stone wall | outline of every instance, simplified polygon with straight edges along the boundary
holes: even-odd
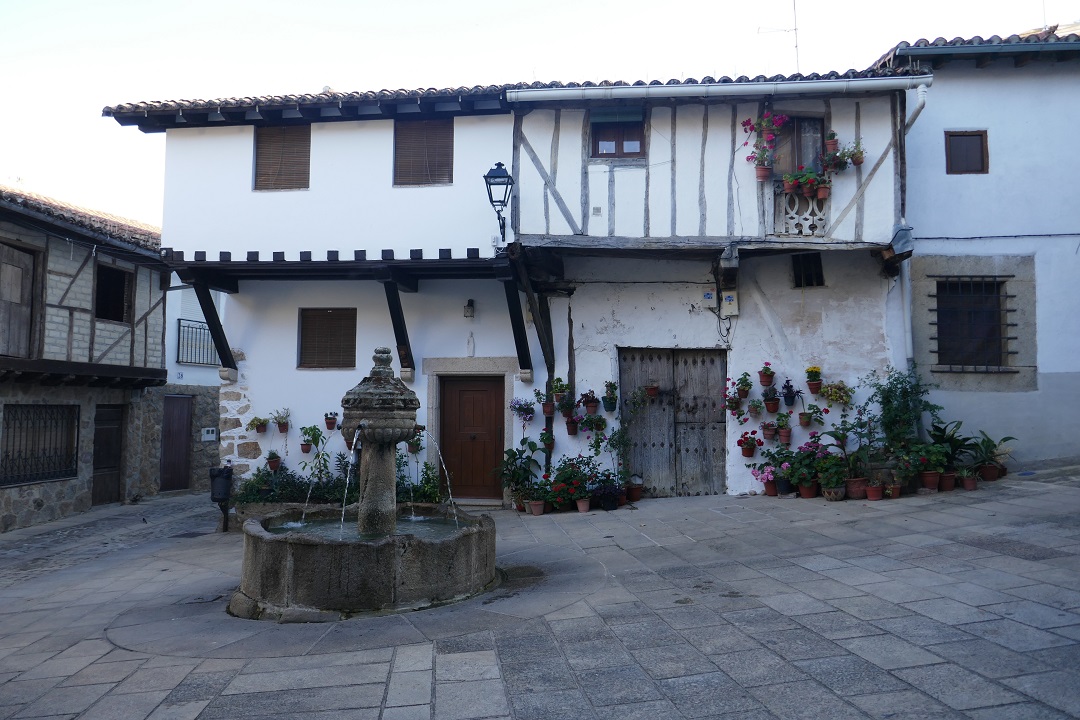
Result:
[[[238,365],[237,379],[232,381],[223,379],[220,391],[219,425],[220,439],[220,454],[222,462],[232,461],[235,481],[250,475],[258,466],[262,451],[254,430],[246,430],[246,424],[254,415],[249,398],[250,388],[242,371],[246,358],[241,350],[233,348],[234,357]]]

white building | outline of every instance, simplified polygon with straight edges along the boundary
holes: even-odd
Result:
[[[440,446],[458,496],[502,497],[491,470],[522,432],[506,405],[561,376],[580,393],[616,380],[623,394],[654,382],[661,389],[635,424],[631,466],[655,495],[739,492],[753,487],[735,442],[744,430],[721,410],[725,379],[768,363],[802,387],[806,366],[821,365],[826,379],[852,382],[871,370],[905,362],[905,299],[897,275],[904,253],[907,93],[931,85],[930,71],[884,68],[841,75],[639,84],[531,85],[144,103],[105,108],[118,122],[168,134],[163,246],[178,277],[202,296],[207,310],[213,289],[228,295],[209,322],[224,366],[222,452],[244,473],[271,449],[288,451],[287,464],[298,462],[297,427],[317,423],[370,368],[368,356],[376,345],[396,348],[397,369],[423,402],[419,418]],[[828,129],[848,143],[860,138],[867,161],[835,176],[830,198],[819,200],[784,191],[778,175],[818,161]],[[741,121],[769,113],[788,115],[772,180],[756,181]],[[480,176],[501,160],[515,179],[505,240],[501,239]],[[286,436],[248,432],[248,420],[290,407],[293,423]],[[586,435],[568,436],[557,417],[555,457],[586,450]],[[544,421],[539,415],[525,431],[535,440]]]

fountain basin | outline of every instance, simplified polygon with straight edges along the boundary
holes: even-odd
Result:
[[[417,504],[398,506],[399,522],[396,533],[374,539],[360,539],[356,534],[357,512],[346,513],[343,538],[307,532],[302,527],[283,534],[271,531],[301,519],[301,510],[288,510],[260,519],[250,519],[244,523],[245,544],[241,585],[229,603],[229,612],[237,617],[285,622],[314,622],[338,620],[363,612],[412,610],[462,600],[495,585],[495,522],[487,515],[475,517],[455,507]],[[407,517],[412,512],[424,517],[456,520],[458,526],[447,529],[445,536],[421,538],[411,533]],[[326,509],[307,513],[307,521],[315,523],[341,519],[340,510]]]

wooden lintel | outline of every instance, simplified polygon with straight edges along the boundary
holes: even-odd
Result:
[[[510,320],[517,353],[519,369],[531,372],[533,368],[530,349],[516,281],[510,279],[502,281],[505,292]]]
[[[409,275],[396,268],[392,268],[385,265],[380,265],[374,269],[374,276],[377,281],[381,283],[393,283],[398,286],[398,291],[403,292],[414,293],[418,292],[418,280],[415,276]]]
[[[392,281],[383,281],[384,290],[395,336],[395,340],[398,353],[399,364],[402,369],[415,369],[414,359],[411,351],[411,347],[397,283]]]
[[[182,283],[191,285],[202,284],[211,289],[231,294],[239,293],[238,281],[235,277],[231,277],[222,273],[202,271],[190,268],[179,268],[176,272]]]
[[[235,370],[237,366],[219,318],[216,307],[213,302],[207,285],[197,282],[192,284],[219,357],[222,367]]]

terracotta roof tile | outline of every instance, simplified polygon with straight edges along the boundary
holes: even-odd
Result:
[[[89,209],[34,193],[0,185],[0,208],[37,213],[58,221],[62,221],[113,240],[134,245],[147,250],[156,251],[160,248],[161,231],[158,227],[107,213]]]
[[[940,37],[933,40],[919,39],[913,43],[901,42],[876,61],[871,69],[880,69],[894,64],[899,56],[906,55],[905,50],[912,48],[928,48],[939,49],[942,55],[948,54],[948,50],[956,48],[973,49],[984,48],[988,51],[1014,50],[1018,53],[1035,50],[1044,51],[1054,49],[1066,49],[1072,51],[1080,51],[1080,24],[1075,24],[1028,31],[1003,38],[997,35],[984,39],[980,35],[965,39],[958,37],[950,40]]]

